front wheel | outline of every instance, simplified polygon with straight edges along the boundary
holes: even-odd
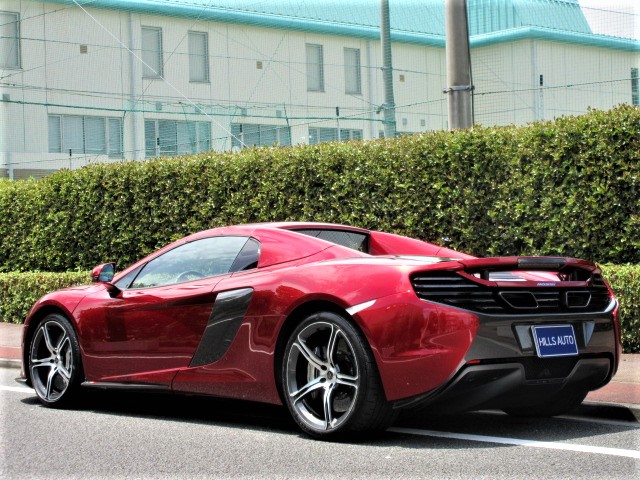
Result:
[[[41,320],[37,326],[30,345],[29,354],[29,371],[32,385],[39,399],[44,405],[60,407],[68,406],[76,395],[82,375],[79,345],[73,328],[66,318],[58,314],[50,314]]]
[[[328,438],[361,432],[386,429],[395,416],[386,400],[373,356],[363,336],[351,323],[341,316],[332,312],[319,312],[311,315],[301,322],[291,335],[286,345],[281,373],[285,402],[292,416],[303,431],[315,437]]]

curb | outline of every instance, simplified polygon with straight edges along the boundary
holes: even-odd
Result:
[[[22,364],[21,360],[11,359],[0,358],[0,368],[13,368],[20,369]]]

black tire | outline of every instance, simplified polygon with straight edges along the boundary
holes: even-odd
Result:
[[[79,346],[76,334],[70,322],[63,316],[59,314],[49,314],[38,322],[31,340],[29,351],[28,366],[31,383],[41,403],[47,406],[61,408],[69,406],[78,398],[78,392],[83,376]]]
[[[564,414],[577,408],[585,398],[589,391],[577,390],[570,391],[562,391],[547,400],[543,402],[533,404],[504,408],[503,411],[511,416],[522,417],[541,417],[539,418],[551,417]]]
[[[345,438],[367,432],[385,430],[396,416],[386,400],[375,361],[368,344],[361,332],[342,316],[332,312],[317,312],[305,318],[292,333],[287,342],[284,352],[281,369],[281,376],[284,401],[291,415],[302,430],[313,437],[326,439]]]

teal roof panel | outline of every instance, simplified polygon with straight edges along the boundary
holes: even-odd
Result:
[[[379,39],[380,4],[378,0],[121,0],[49,0],[49,2],[72,5],[79,4],[87,8],[102,8],[222,22],[372,39]],[[577,0],[468,0],[470,36],[472,47],[526,38],[536,38],[627,50],[640,51],[640,41],[613,38],[593,34]],[[444,47],[444,0],[390,0],[391,35],[393,41]]]

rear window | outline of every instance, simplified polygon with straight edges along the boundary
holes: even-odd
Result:
[[[317,238],[336,244],[356,250],[361,252],[368,253],[368,235],[364,233],[349,231],[315,229],[297,229],[293,231]]]

